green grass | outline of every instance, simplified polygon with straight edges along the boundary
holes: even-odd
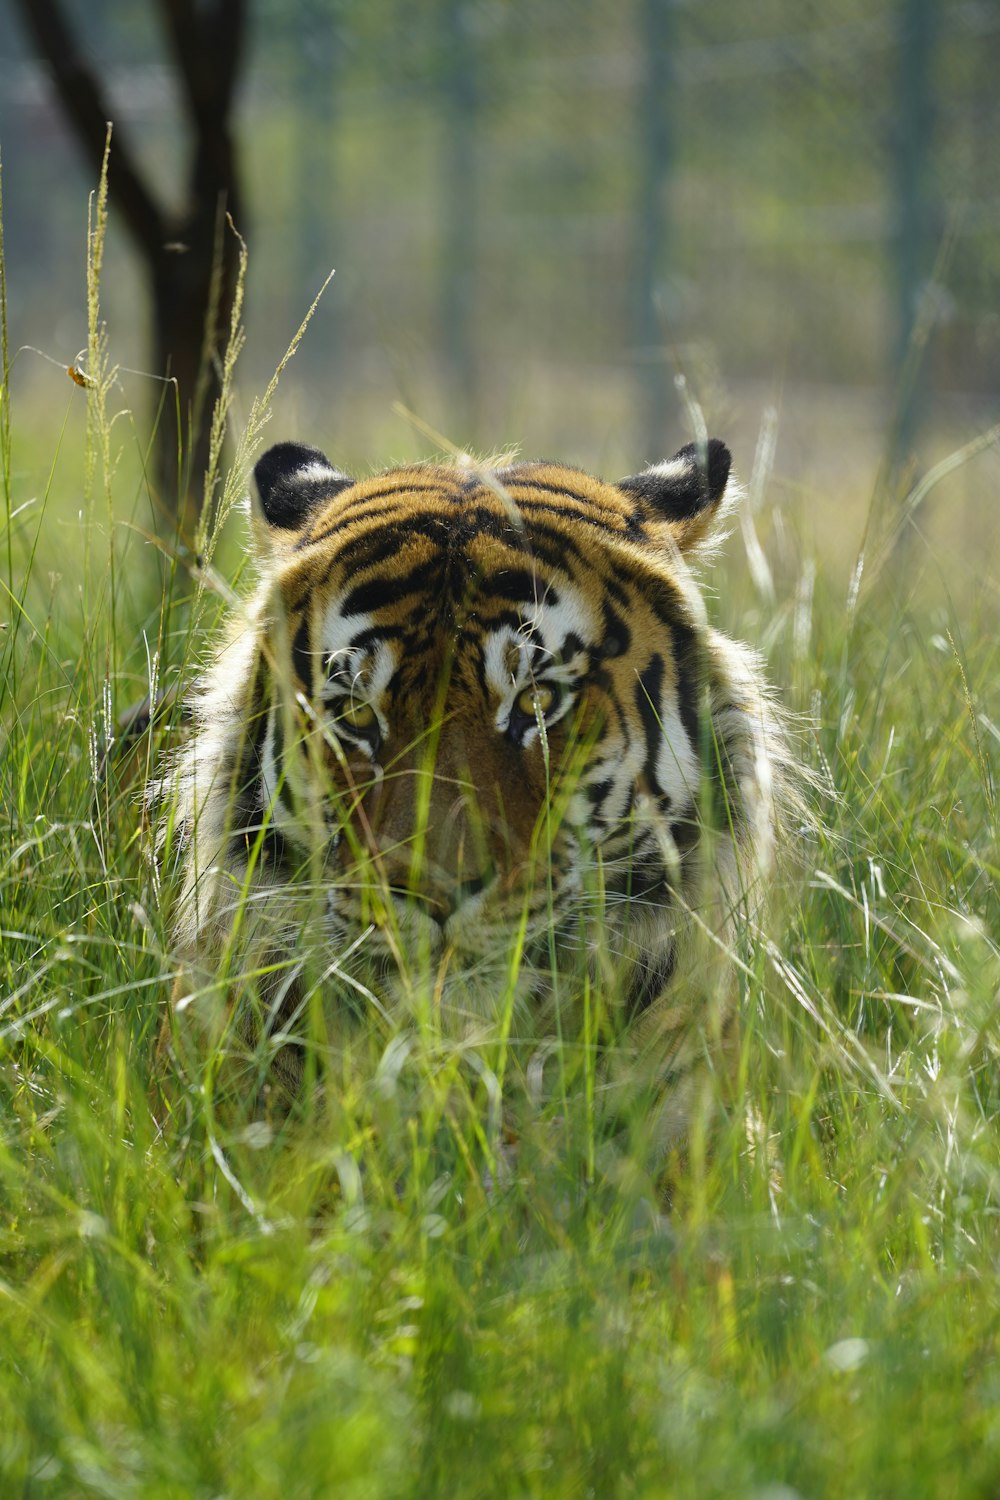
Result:
[[[915,534],[881,552],[906,499],[886,490],[873,512],[867,568],[856,599],[820,558],[816,577],[764,511],[756,519],[773,568],[774,599],[731,543],[713,614],[768,650],[772,674],[804,717],[803,756],[818,777],[821,824],[777,892],[769,931],[746,948],[741,1097],[711,1150],[695,1149],[668,1208],[640,1143],[599,1142],[590,1175],[590,1123],[573,1078],[501,1172],[485,1132],[490,1056],[384,1030],[354,1050],[327,1105],[270,1125],[194,1086],[158,1127],[149,1105],[153,1044],[170,982],[169,901],[146,857],[138,792],[156,748],[142,741],[135,766],[103,753],[117,713],[157,680],[188,682],[209,645],[225,586],[196,578],[175,548],[153,545],[140,437],[118,407],[94,300],[86,434],[53,432],[49,453],[22,452],[5,353],[2,436],[5,498],[0,649],[0,1495],[145,1497],[666,1496],[995,1496],[1000,1488],[1000,1151],[998,838],[995,793],[1000,639],[983,556],[933,551]]]

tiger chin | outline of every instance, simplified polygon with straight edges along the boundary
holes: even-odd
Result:
[[[710,627],[697,579],[733,504],[729,450],[714,438],[614,484],[551,462],[418,464],[354,480],[313,447],[281,442],[256,463],[250,504],[253,553],[260,579],[198,692],[192,736],[162,781],[161,849],[180,864],[174,936],[179,972],[158,1050],[193,1070],[216,1048],[242,1060],[245,1090],[292,1102],[322,1077],[322,1055],[359,1024],[385,1038],[421,1027],[464,1046],[521,1045],[524,1057],[541,1057],[555,1036],[597,1054],[597,1097],[613,1116],[639,1097],[656,1150],[679,1150],[706,1102],[722,1099],[739,1043],[735,957],[768,882],[791,765],[783,723],[753,652]]]

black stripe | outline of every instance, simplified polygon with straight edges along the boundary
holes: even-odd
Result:
[[[570,631],[565,637],[558,654],[562,662],[566,664],[582,652],[589,654],[589,648],[580,636],[575,631]],[[553,604],[558,601],[554,593],[550,596],[546,596],[547,602],[550,597]]]
[[[477,581],[476,596],[487,599],[498,597],[511,600],[538,603],[542,600],[553,605],[558,604],[558,595],[545,579],[526,569],[518,568],[500,569],[491,576],[484,576]]]
[[[424,563],[400,576],[384,576],[369,580],[356,586],[344,599],[340,606],[340,612],[345,616],[370,613],[398,603],[410,596],[427,589],[433,582],[440,569],[440,562],[436,559],[429,563]]]
[[[378,505],[387,500],[403,500],[415,494],[433,494],[445,499],[454,499],[454,492],[439,484],[424,485],[406,484],[399,487],[370,492],[353,497],[339,509],[336,520],[319,532],[306,535],[296,545],[296,550],[321,543],[337,531],[360,522],[365,507]]]
[[[644,769],[648,784],[663,796],[657,778],[657,763],[659,746],[663,736],[663,731],[660,716],[664,670],[663,656],[656,652],[639,676],[635,688],[635,703],[641,719],[646,739],[646,756]]]
[[[449,550],[464,543],[480,532],[500,537],[505,531],[516,537],[517,533],[502,514],[485,506],[467,504],[457,513],[425,508],[422,504],[412,510],[403,507],[395,514],[339,519],[312,541],[318,543],[342,530],[363,528],[360,536],[348,540],[340,556],[345,558],[370,546],[373,537],[378,536],[384,545],[372,556],[389,556],[413,535],[422,535]],[[442,501],[450,500],[452,496],[442,495]],[[392,539],[387,550],[384,543]]]
[[[608,600],[604,599],[602,603],[604,629],[600,654],[606,658],[621,657],[627,653],[631,645],[631,632],[626,622],[618,612],[614,610]]]
[[[675,585],[665,578],[658,575],[649,579],[643,591],[643,597],[665,628],[682,633],[687,637],[694,638],[694,632],[689,622],[690,616]],[[633,580],[634,585],[639,580]]]
[[[700,763],[704,758],[702,752],[700,703],[702,687],[702,669],[700,644],[697,632],[685,624],[675,621],[672,627],[673,641],[673,655],[677,679],[678,709],[684,731]]]
[[[314,672],[312,647],[308,616],[304,616],[292,641],[291,653],[293,669],[309,696],[313,694],[313,678]]]
[[[569,574],[568,560],[572,559],[580,562],[582,558],[581,550],[572,538],[570,533],[533,518],[531,524],[530,533],[516,544],[511,539],[506,539],[513,551],[542,562],[563,574]]]
[[[478,534],[490,535],[509,547],[512,558],[540,559],[547,567],[568,573],[568,559],[581,559],[580,550],[569,533],[533,520],[530,537],[510,528],[503,518],[478,508],[453,518],[435,514],[402,517],[390,523],[382,519],[361,534],[348,538],[332,558],[320,579],[310,582],[309,590],[325,585],[336,569],[348,575],[397,560],[402,548],[415,536],[425,536],[435,545],[452,556]],[[470,559],[462,558],[470,579],[476,574]]]
[[[538,526],[533,525],[530,541],[527,549],[534,560],[542,563],[549,569],[557,570],[563,574],[569,574],[568,559],[580,560],[580,550],[566,538],[561,537],[554,531],[551,537],[544,535]]]
[[[269,718],[268,695],[269,678],[264,658],[259,655],[254,665],[246,715],[243,720],[241,737],[237,747],[229,781],[232,792],[232,846],[240,858],[246,859],[246,830],[260,824],[262,803],[261,792],[262,752]]]
[[[248,791],[255,788],[261,767],[261,755],[268,719],[269,678],[263,656],[259,655],[254,664],[246,712],[242,722],[240,739],[236,750],[232,784],[237,798],[242,802]]]
[[[371,625],[353,636],[349,644],[350,649],[367,649],[373,645],[377,645],[385,641],[403,638],[406,633],[402,627],[390,624]]]
[[[618,565],[611,563],[605,573],[603,580],[604,586],[611,597],[624,609],[629,609],[632,599],[634,578]]]
[[[608,519],[602,522],[610,530],[609,522],[621,522],[621,513],[615,508],[591,496],[585,495],[564,485],[544,480],[515,475],[509,483],[505,486],[515,500],[519,499],[518,490],[527,489],[546,494],[557,495],[576,502],[579,506],[588,508],[596,518],[602,515]],[[524,504],[531,505],[537,503],[526,499]]]
[[[284,762],[285,754],[284,713],[278,704],[273,715],[273,736],[272,747],[277,783],[275,795],[281,795],[286,799],[293,814],[299,814],[300,804],[290,777],[286,775]],[[258,799],[263,805],[262,794]]]
[[[546,503],[518,496],[516,501],[526,517],[533,517],[536,512],[550,513],[565,519],[577,521],[601,531],[620,536],[625,534],[623,528],[612,526],[606,518],[594,513],[593,509],[586,511],[577,506],[555,503]]]
[[[369,529],[345,541],[333,556],[319,583],[325,583],[334,569],[338,567],[347,575],[374,568],[386,562],[397,563],[401,551],[409,538],[409,527],[379,523],[377,528]]]
[[[474,615],[471,623],[460,630],[460,638],[464,644],[473,646],[479,641],[484,629],[489,633],[494,633],[505,626],[516,634],[522,629],[525,623],[520,612],[515,609],[499,609],[490,613],[488,619],[484,621]]]
[[[613,778],[607,778],[601,781],[585,786],[585,794],[591,806],[594,820],[598,822],[602,821],[604,812],[604,804],[613,789],[615,784]]]

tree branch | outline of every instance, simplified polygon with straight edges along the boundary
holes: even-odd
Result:
[[[100,170],[111,111],[96,77],[82,55],[57,0],[14,0],[25,26],[51,70],[53,81],[77,138],[96,175]],[[169,235],[164,215],[140,175],[120,130],[115,130],[115,146],[109,161],[108,192],[146,256],[156,258]]]
[[[210,6],[198,6],[191,0],[160,0],[160,5],[193,115],[201,129],[216,127],[227,119],[240,62],[245,31],[246,0],[217,0]]]
[[[217,86],[227,115],[231,108],[233,92],[241,61],[246,29],[247,0],[218,0],[211,23],[215,51],[224,59]]]

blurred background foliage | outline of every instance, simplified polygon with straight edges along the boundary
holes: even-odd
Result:
[[[272,432],[319,442],[340,462],[361,466],[407,456],[423,443],[391,409],[399,401],[455,443],[489,450],[509,444],[610,472],[665,455],[691,436],[684,400],[692,394],[748,472],[769,409],[777,413],[776,473],[794,485],[867,497],[878,459],[929,461],[995,421],[1000,368],[1000,7],[988,0],[760,0],[752,6],[690,0],[250,0],[234,110],[241,231],[251,248],[242,390],[259,391],[330,267],[337,271],[280,394]],[[12,348],[31,343],[67,366],[86,341],[82,199],[97,177],[80,153],[24,26],[5,25],[0,46],[0,107]],[[162,199],[180,204],[187,190],[185,109],[161,14],[185,7],[153,0],[63,0],[64,15],[103,86],[116,128]],[[150,312],[142,270],[113,205],[104,298],[115,360],[138,371],[151,371]],[[55,369],[22,354],[17,372],[49,421],[53,399],[71,400]],[[151,382],[122,374],[130,404],[151,402]],[[995,490],[1000,460],[993,450],[974,469]]]

